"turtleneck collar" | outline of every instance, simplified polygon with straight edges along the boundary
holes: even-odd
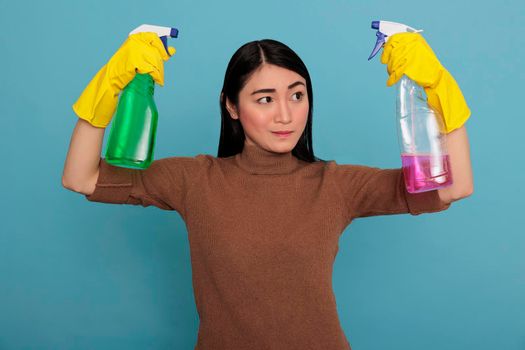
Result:
[[[269,151],[258,146],[257,145],[245,144],[241,153],[235,154],[235,160],[238,166],[252,174],[289,174],[299,166],[299,160],[294,156],[293,156],[291,151],[286,153],[278,153]]]

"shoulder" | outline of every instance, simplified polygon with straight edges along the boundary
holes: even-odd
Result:
[[[179,166],[183,165],[188,166],[200,166],[212,163],[215,158],[208,154],[198,154],[194,156],[172,156],[164,158],[157,160],[163,162],[167,166]]]
[[[194,156],[171,156],[163,158],[156,160],[151,164],[150,168],[162,168],[166,170],[171,174],[176,173],[183,173],[189,175],[199,172],[209,166],[213,163],[213,156],[206,154],[199,154]]]
[[[201,153],[194,156],[174,156],[161,159],[169,170],[175,171],[182,170],[188,174],[192,174],[203,173],[211,171],[222,171],[234,165],[234,156],[226,157],[218,157],[208,154]]]
[[[381,168],[377,167],[358,164],[341,164],[334,160],[327,161],[325,166],[326,170],[331,172],[338,173],[373,173],[382,170]]]
[[[353,184],[360,186],[370,181],[374,181],[376,179],[379,181],[385,180],[385,177],[390,177],[397,178],[399,175],[400,169],[386,169],[378,167],[358,164],[339,164],[336,160],[331,160],[326,163],[324,168],[326,176],[327,176],[337,183],[343,184],[346,186]]]
[[[322,168],[326,173],[331,174],[335,174],[352,172],[361,168],[366,168],[366,167],[358,165],[350,164],[341,164],[339,163],[335,160],[327,160],[323,162],[322,163]]]
[[[313,162],[303,161],[304,160],[299,160],[300,165],[298,173],[302,176],[313,177],[327,177],[331,176],[335,173],[336,169],[339,165],[333,160],[317,160]]]

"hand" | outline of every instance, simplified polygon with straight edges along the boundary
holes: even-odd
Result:
[[[164,68],[163,61],[167,61],[176,51],[174,47],[169,47],[170,56],[166,51],[161,40],[156,33],[148,32],[144,32],[131,35],[127,39],[107,63],[108,69],[107,75],[109,80],[121,90],[132,80],[137,72],[142,74],[149,73],[157,84],[164,86]]]
[[[160,38],[154,32],[144,32],[131,35],[126,40],[111,58],[99,71],[90,82],[72,108],[78,116],[96,127],[105,127],[109,124],[117,106],[119,94],[124,88],[135,76],[137,72],[142,74],[149,73],[157,84],[164,86],[164,61],[168,60],[177,50],[173,47],[168,47],[169,55],[166,51]]]
[[[390,36],[385,45],[381,57],[381,63],[386,64],[389,77],[387,81],[387,86],[391,86],[396,83],[401,77],[404,74],[414,81],[419,85],[423,87],[433,87],[439,79],[444,69],[434,53],[423,37],[418,33],[408,33],[398,33]]]
[[[404,74],[424,88],[427,95],[428,104],[439,113],[443,120],[446,134],[462,126],[470,116],[470,110],[457,83],[452,76],[442,65],[424,38],[418,33],[407,33],[396,33],[386,41],[381,58],[381,62],[387,65],[387,71],[389,75],[386,86],[393,86]]]

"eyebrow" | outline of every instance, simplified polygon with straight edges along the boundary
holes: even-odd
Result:
[[[260,89],[253,92],[250,94],[253,95],[259,93],[271,93],[276,92],[276,89],[267,88],[265,89]],[[292,89],[294,87],[298,85],[305,85],[304,83],[300,81],[297,81],[288,86],[288,89]]]

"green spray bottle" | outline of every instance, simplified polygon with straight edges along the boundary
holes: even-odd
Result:
[[[110,132],[105,155],[106,162],[115,166],[144,170],[148,168],[153,160],[158,118],[158,111],[153,97],[155,84],[150,74],[143,74],[137,73],[134,78],[123,90],[120,96]],[[129,35],[141,32],[153,32],[157,34],[163,43],[168,55],[167,37],[177,38],[178,34],[178,29],[144,24],[131,31]]]

